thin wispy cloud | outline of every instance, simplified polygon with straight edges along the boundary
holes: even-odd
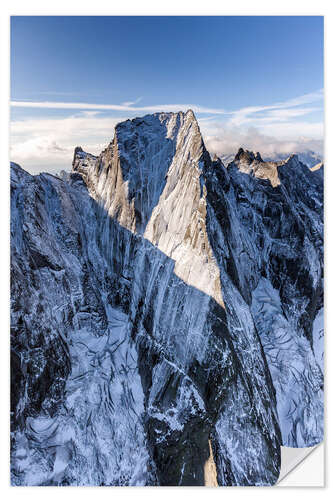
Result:
[[[287,110],[301,105],[310,104],[314,102],[323,100],[323,91],[321,90],[315,92],[303,95],[286,101],[264,106],[250,106],[228,111],[222,108],[211,108],[194,104],[165,104],[141,106],[133,106],[142,100],[141,96],[135,101],[126,101],[121,104],[101,104],[95,103],[73,102],[41,101],[11,100],[11,106],[16,107],[54,109],[79,109],[83,110],[87,109],[117,111],[157,112],[164,111],[175,111],[191,109],[198,114],[204,113],[220,115],[232,115],[231,123],[240,124],[244,120],[248,121],[250,117],[259,113],[268,112],[275,110]],[[308,108],[302,108],[302,114],[306,114]]]
[[[264,106],[248,106],[232,112],[232,116],[230,120],[230,125],[237,126],[256,122],[271,121],[284,121],[291,118],[309,114],[321,108],[307,107],[305,106],[318,102],[323,102],[323,90],[318,90],[318,91],[300,96],[286,101]],[[302,105],[302,109],[298,107]]]
[[[247,124],[258,125],[273,122],[282,122],[287,121],[293,118],[299,118],[297,117],[308,115],[322,109],[319,107],[307,107],[305,108],[282,108],[265,110],[260,112],[257,111],[255,114],[240,110],[230,119],[230,125],[238,126]]]
[[[132,106],[139,103],[142,99],[142,97],[137,98],[136,100],[132,101],[126,101],[121,104],[124,106]]]
[[[160,111],[171,112],[184,111],[191,109],[197,113],[224,114],[232,114],[223,109],[210,108],[202,106],[190,104],[165,104],[142,106],[133,106],[131,102],[126,102],[122,104],[100,104],[77,102],[36,101],[12,100],[10,105],[14,107],[27,108],[54,109],[74,109],[85,110],[90,109],[94,110],[115,111],[146,112],[162,112]]]

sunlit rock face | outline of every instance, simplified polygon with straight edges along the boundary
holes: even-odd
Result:
[[[226,170],[219,160],[211,161],[192,110],[185,113],[158,113],[118,124],[111,144],[97,158],[76,147],[71,175],[60,179],[48,174],[32,176],[13,163],[11,187],[12,338],[11,463],[12,485],[271,485],[277,481],[280,465],[280,445],[310,446],[322,440],[322,186],[319,176],[307,169],[294,157],[278,164],[265,164],[259,155],[241,150]]]

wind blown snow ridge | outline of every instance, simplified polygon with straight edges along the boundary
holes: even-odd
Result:
[[[194,112],[156,113],[117,124],[112,142],[98,157],[75,148],[72,172],[61,179],[46,173],[34,177],[14,163],[11,168],[11,346],[12,350],[11,371],[11,480],[13,485],[270,485],[278,479],[280,467],[280,446],[312,446],[323,439],[323,370],[322,347],[323,269],[323,187],[322,166],[312,171],[294,156],[278,162],[264,162],[260,155],[241,149],[226,168],[219,159],[212,160],[205,147]]]

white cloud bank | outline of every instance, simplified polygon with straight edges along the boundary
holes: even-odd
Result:
[[[10,158],[32,173],[44,171],[56,172],[62,169],[70,170],[75,146],[80,145],[86,150],[97,155],[103,150],[112,139],[115,125],[126,118],[101,117],[98,113],[89,111],[64,118],[35,118],[13,121],[11,125],[11,135]]]
[[[210,153],[215,153],[218,155],[226,155],[235,154],[240,147],[254,151],[259,151],[262,156],[270,157],[281,154],[288,154],[294,152],[302,153],[300,152],[313,151],[322,157],[324,144],[324,127],[322,122],[312,123],[303,121],[299,121],[259,124],[256,126],[233,126],[231,123],[223,124],[212,121],[204,122],[200,124],[201,131],[204,137],[206,146]]]
[[[74,147],[79,144],[85,150],[98,155],[112,139],[114,126],[119,122],[131,116],[139,116],[145,113],[161,111],[175,111],[191,109],[195,112],[208,150],[219,155],[233,154],[240,147],[258,151],[267,156],[312,150],[319,154],[323,154],[323,122],[308,121],[306,116],[322,109],[323,91],[318,91],[268,106],[249,106],[233,111],[227,111],[223,109],[215,109],[194,105],[178,105],[174,104],[147,106],[136,106],[141,98],[118,105],[114,104],[106,104],[12,101],[11,105],[15,107],[53,109],[81,110],[65,118],[33,118],[16,120],[11,123],[11,160],[17,162],[32,173],[43,171],[57,171],[64,168],[70,170]],[[112,111],[123,112],[123,117],[107,117],[102,111]]]

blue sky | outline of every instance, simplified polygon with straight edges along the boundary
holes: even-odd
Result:
[[[96,153],[112,139],[113,127],[117,121],[159,110],[175,110],[193,107],[209,149],[220,154],[232,152],[239,145],[261,149],[266,154],[292,149],[322,149],[323,132],[323,17],[277,17],[12,17],[11,22],[11,41],[12,159],[33,171],[69,168],[72,150],[77,143]]]

